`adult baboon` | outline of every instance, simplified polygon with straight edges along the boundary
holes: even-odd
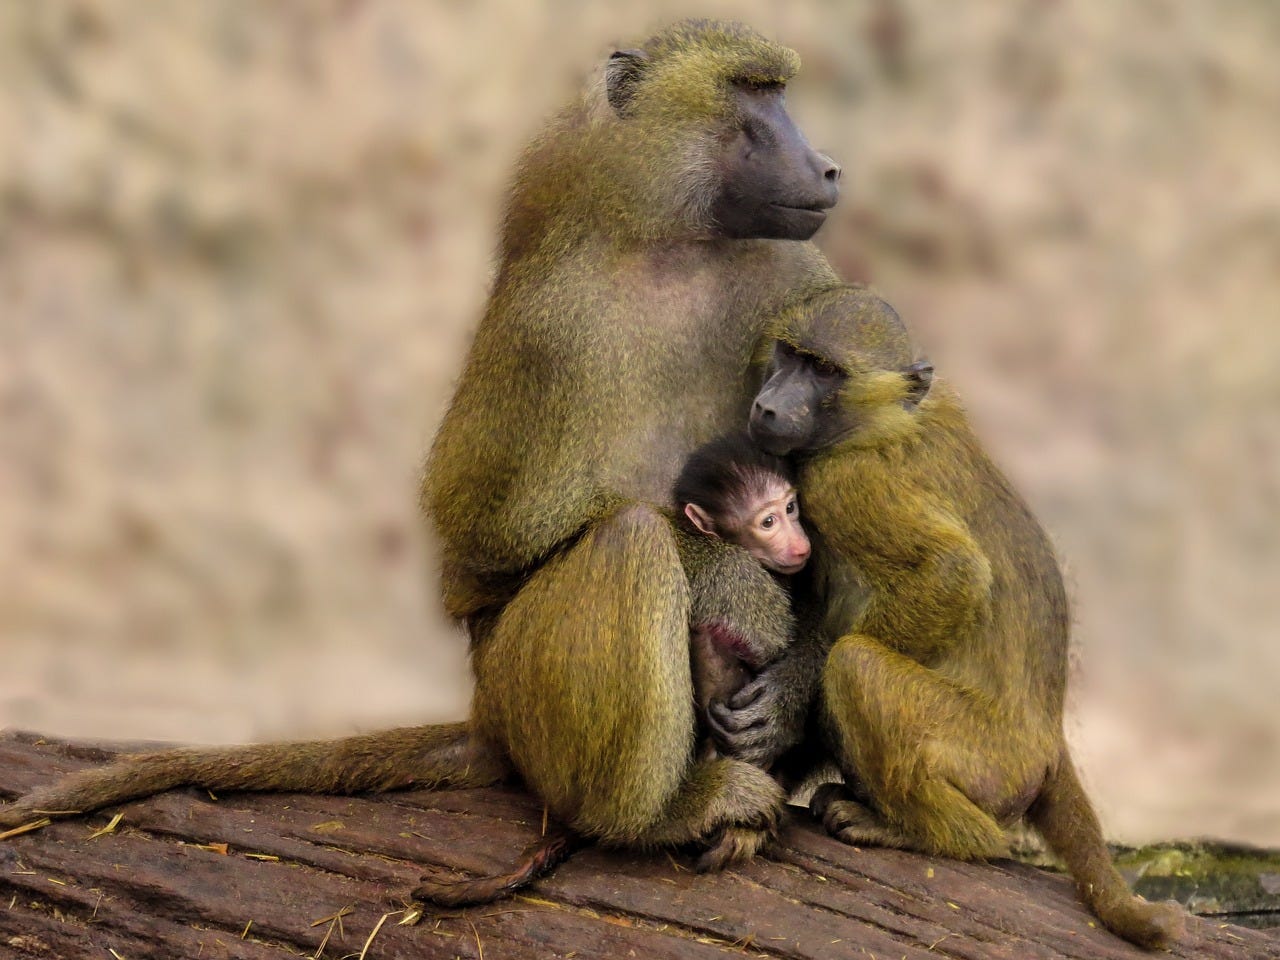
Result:
[[[1151,904],[1133,895],[1110,861],[1096,816],[1082,788],[1062,734],[1069,619],[1061,573],[1048,539],[1028,509],[980,447],[954,394],[945,384],[932,383],[932,367],[915,359],[905,331],[892,308],[864,289],[843,287],[812,297],[779,318],[765,383],[752,406],[751,435],[774,454],[800,454],[800,481],[809,523],[819,535],[812,568],[827,599],[826,633],[837,638],[823,670],[821,712],[825,735],[846,783],[820,788],[811,805],[831,833],[847,842],[894,846],[965,859],[999,856],[1007,851],[1004,828],[1025,817],[1066,862],[1084,898],[1110,930],[1145,947],[1165,945],[1181,935],[1184,915],[1176,904]]]
[[[0,810],[0,824],[24,823],[35,810],[84,811],[188,782],[223,789],[377,790],[413,784],[485,784],[515,770],[569,828],[607,843],[642,846],[693,841],[713,844],[701,863],[710,868],[754,852],[776,822],[782,800],[779,787],[759,766],[733,758],[696,763],[688,652],[689,593],[668,520],[650,504],[664,502],[680,464],[697,445],[745,421],[750,402],[746,375],[766,318],[795,292],[832,279],[829,266],[808,240],[836,201],[839,167],[809,146],[786,112],[782,92],[799,65],[796,55],[737,24],[685,21],[609,58],[603,82],[553,122],[525,153],[508,198],[494,287],[456,392],[430,454],[422,501],[442,541],[445,607],[471,630],[476,689],[469,723],[406,729],[330,742],[161,753],[82,773]],[[795,694],[762,692],[733,732],[744,760],[762,760],[800,737],[804,704]],[[721,561],[740,586],[744,615],[780,589],[742,550]],[[767,691],[794,691],[800,681],[768,684]]]

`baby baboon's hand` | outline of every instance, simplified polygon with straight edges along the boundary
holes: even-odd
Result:
[[[723,754],[767,768],[804,739],[808,714],[814,701],[829,645],[819,632],[801,635],[780,658],[766,665],[758,674],[721,702],[713,702],[707,710],[707,720],[710,733]]]
[[[714,701],[708,709],[708,723],[712,737],[723,754],[761,766],[769,766],[788,749],[800,742],[803,731],[804,714],[793,717],[784,691],[774,675],[776,664],[764,670],[725,701]]]

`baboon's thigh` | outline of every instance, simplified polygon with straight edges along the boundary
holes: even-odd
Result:
[[[629,505],[596,525],[579,542],[536,572],[504,611],[488,639],[476,650],[474,716],[481,732],[504,746],[525,780],[563,820],[591,836],[622,841],[640,834],[659,817],[681,783],[691,756],[694,728],[689,660],[688,590],[667,520],[647,505]]]
[[[910,798],[926,779],[951,784],[982,809],[1002,821],[1019,816],[1038,791],[1060,743],[1045,723],[1031,721],[1028,711],[1001,709],[991,700],[868,637],[855,635],[842,638],[833,648],[824,670],[822,707],[825,729],[842,767],[862,781],[884,802]]]

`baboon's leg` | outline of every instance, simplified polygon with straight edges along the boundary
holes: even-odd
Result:
[[[1041,833],[1052,850],[1064,860],[1077,883],[1082,897],[1110,930],[1129,941],[1148,947],[1165,947],[1180,938],[1185,928],[1185,914],[1177,902],[1151,903],[1133,894],[1111,861],[1097,816],[1079,781],[1073,762],[1064,747],[1058,765],[1051,772],[1040,795],[1028,812],[1028,819]]]
[[[717,758],[696,763],[671,800],[662,817],[636,840],[644,846],[678,845],[709,840],[710,848],[698,859],[699,870],[714,870],[754,856],[775,835],[785,798],[785,792],[775,779],[758,766],[729,758]]]
[[[1047,768],[1043,733],[1013,717],[1001,723],[991,706],[978,695],[868,637],[853,634],[838,641],[827,660],[823,680],[823,720],[842,769],[866,784],[873,806],[845,807],[846,801],[832,800],[824,817],[852,837],[870,815],[892,833],[901,834],[913,849],[963,859],[1000,856],[1008,850],[1005,835],[993,812],[1003,819],[1017,818],[1035,794]],[[873,842],[866,832],[862,842]]]
[[[86,812],[185,785],[193,785],[215,790],[270,790],[336,793],[385,790],[413,786],[481,786],[498,782],[510,772],[506,763],[492,747],[475,737],[466,722],[395,729],[335,740],[279,743],[218,748],[187,748],[123,757],[105,766],[77,772],[0,809],[0,827],[16,826],[44,816],[66,816]]]
[[[781,807],[781,792],[761,770],[727,759],[691,765],[694,725],[689,653],[689,595],[669,524],[655,509],[638,504],[626,506],[587,532],[570,550],[541,567],[506,609],[488,639],[476,652],[475,719],[479,730],[505,746],[516,768],[560,820],[581,834],[618,846],[674,843],[771,829]]]

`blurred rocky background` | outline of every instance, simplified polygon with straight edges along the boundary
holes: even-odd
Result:
[[[0,724],[73,735],[224,741],[345,732],[464,715],[469,694],[464,641],[437,611],[430,542],[415,511],[419,468],[485,298],[504,180],[522,143],[615,46],[690,12],[742,19],[799,50],[806,64],[788,99],[809,138],[846,166],[845,196],[819,241],[846,277],[870,280],[902,311],[942,373],[956,382],[988,444],[1051,530],[1069,569],[1078,627],[1069,733],[1111,835],[1125,840],[1204,835],[1280,845],[1280,157],[1280,7],[1269,0],[972,0],[592,4],[561,0],[107,2],[0,2]]]

